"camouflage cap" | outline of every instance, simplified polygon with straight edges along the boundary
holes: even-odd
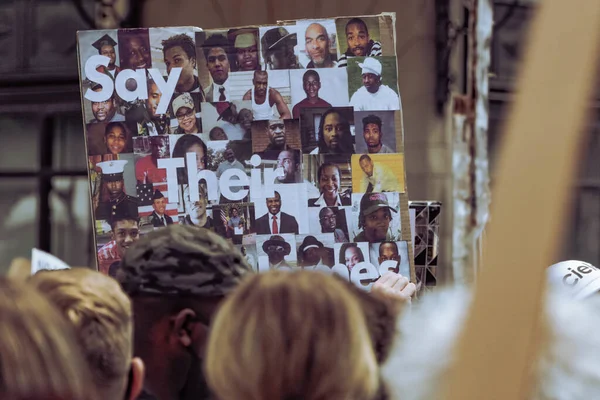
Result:
[[[184,295],[207,296],[220,296],[228,294],[240,283],[244,276],[252,272],[251,268],[237,249],[223,238],[206,229],[187,225],[173,225],[153,231],[146,235],[128,249],[121,262],[116,278],[129,296],[146,295],[180,296]]]

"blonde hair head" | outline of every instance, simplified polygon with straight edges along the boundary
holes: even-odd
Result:
[[[372,398],[378,387],[378,372],[372,344],[366,327],[365,318],[357,299],[344,285],[333,277],[317,272],[292,272],[275,271],[250,277],[226,300],[212,325],[206,360],[206,380],[216,396],[222,400],[273,400],[292,399],[315,400],[338,399],[343,400]]]
[[[47,271],[40,271],[28,281],[47,297],[66,317],[73,327],[91,371],[94,384],[106,398],[122,398],[124,393],[132,358],[132,314],[130,301],[115,280],[98,272],[85,268],[74,268],[69,270]]]
[[[70,327],[56,309],[38,292],[25,284],[0,278],[0,396],[3,400],[46,399],[54,398],[64,400],[97,400],[95,388],[89,388],[89,375],[87,366],[81,355],[79,346]]]

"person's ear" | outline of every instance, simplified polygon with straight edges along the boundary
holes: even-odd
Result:
[[[129,384],[130,390],[128,398],[125,400],[135,400],[139,395],[143,387],[145,374],[145,366],[143,362],[140,358],[136,357],[132,359],[131,366],[130,380]]]
[[[208,326],[202,323],[198,318],[196,313],[191,309],[187,308],[182,310],[174,317],[173,324],[173,332],[177,337],[178,342],[183,346],[190,348],[197,354],[201,354],[204,350],[204,346],[208,337]]]

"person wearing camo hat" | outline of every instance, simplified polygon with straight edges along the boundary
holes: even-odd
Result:
[[[143,360],[147,368],[144,390],[138,400],[160,400],[209,399],[209,393],[202,372],[202,362],[211,319],[221,301],[249,274],[253,273],[242,254],[223,238],[208,230],[188,225],[171,225],[165,228],[150,232],[128,249],[121,262],[116,277],[123,289],[131,297],[134,314],[134,354]]]

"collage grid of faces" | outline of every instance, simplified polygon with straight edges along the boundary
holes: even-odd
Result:
[[[396,132],[401,130],[401,104],[397,84],[395,51],[390,16],[297,21],[293,24],[202,31],[197,28],[160,28],[78,32],[82,92],[102,90],[102,86],[84,76],[86,59],[99,54],[109,58],[108,65],[98,65],[95,69],[119,82],[119,74],[127,70],[146,70],[147,99],[124,100],[116,94],[101,103],[83,99],[99,268],[102,272],[113,275],[125,251],[145,233],[173,224],[205,226],[233,242],[257,271],[281,268],[312,268],[352,277],[353,268],[362,261],[373,264],[381,274],[382,267],[410,276],[408,243],[402,240],[399,194],[405,192],[404,154],[396,152]],[[147,69],[158,69],[166,82],[174,66],[182,69],[172,94],[162,92]],[[249,177],[258,171],[262,180],[260,191],[243,184],[225,190],[219,181],[239,179],[239,171]],[[158,165],[170,159],[180,163],[174,175]],[[135,91],[140,81],[120,79],[126,90]],[[163,96],[169,96],[167,112],[157,114]],[[389,38],[381,38],[380,32],[389,32]]]

